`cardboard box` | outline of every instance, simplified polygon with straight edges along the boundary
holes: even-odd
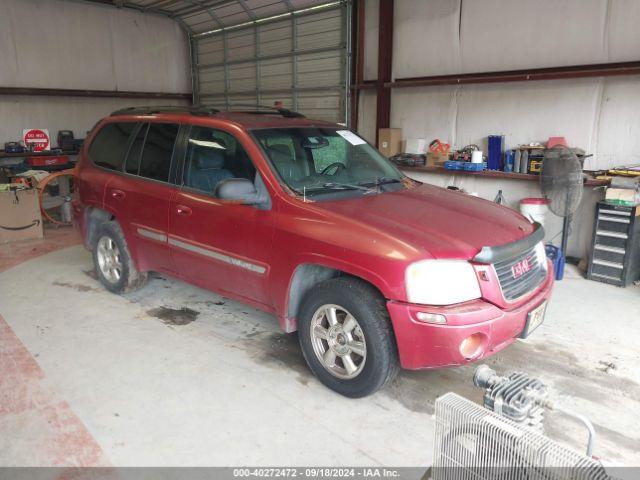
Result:
[[[427,154],[428,143],[427,139],[423,138],[412,138],[406,139],[403,143],[403,153],[412,154]]]
[[[18,240],[34,239],[43,238],[43,234],[42,221],[38,197],[36,188],[27,190],[9,191],[0,191],[0,243],[5,243]]]
[[[635,205],[640,203],[640,192],[634,189],[614,188],[609,187],[606,191],[605,199],[610,201],[617,202],[628,205]]]
[[[401,153],[402,135],[402,130],[397,128],[380,128],[378,136],[378,150],[387,158],[395,155]]]
[[[445,162],[449,160],[449,153],[440,153],[428,152],[426,158],[426,166],[443,166]]]

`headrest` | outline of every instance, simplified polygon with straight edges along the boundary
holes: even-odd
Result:
[[[192,161],[195,168],[199,170],[212,169],[221,169],[224,167],[225,159],[224,155],[222,151],[210,148],[196,147],[192,153]]]

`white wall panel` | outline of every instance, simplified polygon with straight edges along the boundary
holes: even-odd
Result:
[[[609,60],[614,62],[625,61],[634,61],[638,60],[640,49],[640,30],[638,27],[638,22],[640,18],[640,2],[637,0],[611,0],[611,7],[607,31],[607,49]]]
[[[461,25],[461,55],[463,72],[473,72],[597,63],[607,61],[603,44],[606,20],[607,0],[474,0],[463,2]]]
[[[395,2],[394,13],[395,24],[394,29],[394,50],[393,75],[398,78],[431,75],[450,74],[460,72],[459,16],[460,0],[405,0]],[[373,50],[377,53],[377,37]],[[378,72],[374,72],[372,78],[376,78]]]
[[[54,88],[189,93],[191,89],[188,44],[186,35],[174,21],[164,17],[80,2],[56,0],[0,0],[0,86],[15,87]],[[34,96],[0,96],[0,142],[19,139],[23,128],[32,127],[48,128],[54,138],[59,129],[72,129],[79,139],[101,118],[116,109],[132,105],[185,103],[164,100],[100,99],[80,97],[70,98]]]
[[[635,25],[640,17],[640,0],[396,0],[394,34],[394,78],[640,60],[640,30]],[[543,142],[550,136],[565,136],[571,145],[581,147],[594,155],[585,162],[585,168],[598,169],[620,164],[639,163],[637,152],[640,148],[640,116],[634,113],[640,110],[640,76],[614,78],[600,78],[473,85],[405,88],[392,90],[391,125],[403,129],[405,137],[439,138],[460,147],[475,142],[485,148],[488,134],[505,134],[508,147],[535,141]],[[377,30],[377,8],[368,8],[376,2],[368,0],[367,6],[365,71],[376,78]],[[368,119],[375,115],[375,104],[368,97],[360,103],[368,112]],[[374,137],[373,126],[366,124],[359,127],[370,139]]]
[[[187,38],[176,22],[166,18],[102,6],[57,0],[0,0],[0,66],[0,85],[5,86],[118,90],[162,91],[182,93],[189,92],[191,88]]]
[[[60,97],[20,96],[0,96],[0,142],[20,140],[23,128],[47,128],[55,144],[58,131],[63,129],[72,130],[76,138],[84,138],[87,131],[91,129],[97,121],[118,109],[138,105],[147,105],[151,102],[146,99],[83,98],[77,97],[66,98]],[[178,105],[185,102],[169,100],[162,100],[163,105]]]

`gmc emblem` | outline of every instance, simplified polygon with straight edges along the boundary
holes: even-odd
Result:
[[[531,270],[533,266],[531,259],[531,257],[527,257],[513,265],[511,268],[513,278],[516,279],[520,277]]]

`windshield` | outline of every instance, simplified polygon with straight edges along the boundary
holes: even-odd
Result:
[[[351,131],[332,128],[278,128],[276,129],[259,129],[251,131],[268,156],[281,179],[293,190],[306,196],[315,196],[340,191],[348,191],[366,193],[402,188],[401,180],[405,177],[372,146]]]

